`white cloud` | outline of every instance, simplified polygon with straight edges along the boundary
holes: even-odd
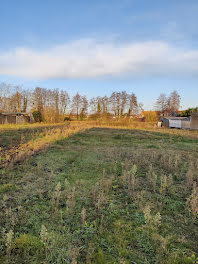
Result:
[[[140,43],[131,43],[119,44],[115,42],[105,43],[98,42],[90,39],[81,40],[57,46],[43,50],[36,50],[28,48],[16,48],[12,50],[4,52],[0,52],[0,75],[7,75],[40,79],[59,78],[92,78],[110,76],[116,77],[125,76],[135,77],[152,76],[190,76],[197,75],[198,71],[198,50],[182,50],[172,46],[167,43],[158,41],[152,41]]]

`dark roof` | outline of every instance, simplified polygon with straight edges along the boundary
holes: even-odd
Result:
[[[9,116],[19,116],[17,115],[29,116],[29,114],[27,113],[15,112],[17,113],[12,112],[14,113],[10,113],[0,112],[0,115]]]
[[[178,117],[168,116],[164,116],[160,118],[163,118],[161,119],[175,120],[186,120],[190,118],[186,117]]]

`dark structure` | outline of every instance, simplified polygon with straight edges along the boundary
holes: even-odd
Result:
[[[26,113],[0,113],[0,124],[18,124],[33,123],[33,119],[31,115]]]
[[[190,128],[191,129],[197,129],[198,131],[198,113],[194,113],[191,115]]]

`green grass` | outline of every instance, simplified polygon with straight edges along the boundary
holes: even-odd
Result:
[[[107,263],[168,264],[197,263],[192,254],[198,255],[198,219],[189,212],[186,207],[186,199],[192,194],[192,188],[186,187],[186,173],[191,165],[194,175],[194,180],[197,181],[198,139],[196,139],[150,131],[98,128],[93,128],[85,132],[76,134],[67,139],[61,140],[50,146],[47,151],[24,161],[11,168],[7,167],[0,169],[0,203],[1,207],[0,218],[0,263],[87,263],[100,264]],[[135,178],[135,188],[131,196],[128,180],[124,178],[125,173],[129,178],[134,163],[137,167]],[[165,192],[160,192],[162,175],[168,175],[173,175],[173,183],[169,186],[165,186]],[[157,177],[156,192],[154,192],[152,185],[148,180],[148,172],[151,165]],[[146,221],[145,210],[146,205],[151,207],[151,222]],[[10,244],[10,252],[7,244],[7,235],[12,229],[14,234]],[[40,234],[43,225],[46,229],[45,240]],[[156,222],[155,217],[159,212],[161,216],[161,223]],[[83,223],[83,208],[85,208],[84,219]]]

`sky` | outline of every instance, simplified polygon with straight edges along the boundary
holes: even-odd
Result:
[[[182,98],[181,109],[198,106],[198,0],[168,0],[164,1],[154,0],[44,0],[0,0],[0,83],[5,82],[10,84],[21,85],[25,88],[32,89],[37,86],[51,89],[56,88],[65,89],[72,95],[78,92],[87,95],[89,99],[94,96],[110,95],[113,91],[120,91],[125,90],[129,93],[134,92],[144,105],[145,110],[151,110],[160,93],[168,94],[174,90],[178,91]]]

